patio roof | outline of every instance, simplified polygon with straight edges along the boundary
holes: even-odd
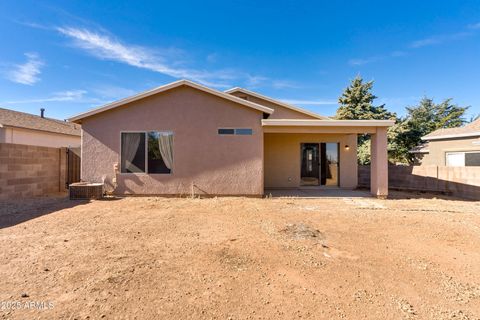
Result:
[[[392,126],[396,122],[393,120],[328,120],[306,119],[262,119],[262,125],[265,133],[322,133],[345,134],[371,134],[376,132],[378,127],[385,128]]]
[[[262,119],[262,126],[310,126],[333,127],[364,127],[368,126],[381,127],[389,127],[395,124],[395,120],[328,120],[306,119]]]

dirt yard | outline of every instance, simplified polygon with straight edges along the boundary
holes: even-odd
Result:
[[[0,203],[0,283],[1,319],[337,319],[480,319],[480,203],[445,199],[396,193],[396,199],[380,200],[369,198],[306,199],[290,198],[267,199],[223,198],[204,199],[132,198],[88,202],[77,202],[56,198]]]

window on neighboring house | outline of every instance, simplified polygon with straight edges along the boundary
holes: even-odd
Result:
[[[173,162],[173,133],[169,132],[126,132],[121,134],[121,173],[142,173],[157,174],[155,173],[166,174],[171,173]]]
[[[449,166],[480,166],[480,151],[473,151],[471,152],[447,152],[446,155],[446,165]]]
[[[221,135],[251,135],[253,134],[253,130],[250,128],[219,128],[218,130],[218,134]]]
[[[467,152],[469,153],[465,153],[465,166],[480,166],[480,152]]]

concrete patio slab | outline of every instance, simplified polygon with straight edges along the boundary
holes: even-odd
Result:
[[[366,190],[357,190],[334,188],[310,188],[307,187],[303,188],[281,189],[265,189],[265,196],[270,196],[276,198],[290,197],[301,198],[362,198],[366,197],[368,198],[372,198],[372,194]]]

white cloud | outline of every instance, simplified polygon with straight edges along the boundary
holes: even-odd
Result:
[[[133,95],[137,93],[135,90],[116,86],[108,85],[101,85],[92,90],[102,97],[106,98],[110,98],[117,99],[124,98]]]
[[[289,104],[296,105],[336,105],[338,101],[334,100],[331,100],[327,99],[323,100],[323,99],[313,100],[309,100],[289,99],[284,99],[280,98],[276,100],[282,101]]]
[[[98,58],[108,60],[124,63],[132,66],[164,74],[176,78],[185,78],[216,87],[229,87],[230,85],[222,82],[223,80],[231,78],[230,71],[222,71],[210,72],[202,70],[190,69],[177,67],[177,61],[167,61],[167,57],[161,54],[161,50],[155,50],[147,47],[125,44],[106,34],[84,29],[69,27],[59,27],[57,31],[73,40],[73,44],[79,48]]]
[[[351,65],[354,66],[359,66],[374,62],[375,62],[380,60],[384,58],[380,56],[371,56],[373,57],[363,58],[357,58],[351,59],[347,62]]]
[[[19,64],[15,65],[14,69],[10,71],[7,75],[7,77],[10,81],[22,84],[28,85],[32,85],[40,80],[39,75],[41,72],[41,68],[44,64],[36,53],[24,53],[28,60],[23,64]]]
[[[463,39],[476,34],[477,30],[480,30],[480,22],[466,26],[468,30],[450,34],[436,35],[413,41],[408,45],[409,49],[401,50],[396,50],[387,55],[380,55],[364,58],[360,58],[350,59],[347,63],[353,66],[359,66],[367,64],[388,58],[388,57],[393,58],[402,57],[408,55],[411,50],[421,48],[434,45],[438,45],[442,44],[446,42],[454,41]]]
[[[480,29],[480,22],[478,23],[472,24],[467,27],[470,29],[474,29],[472,30]]]
[[[293,89],[296,88],[300,88],[300,86],[295,83],[291,81],[285,80],[273,80],[272,83],[272,87],[276,89],[282,89],[289,88]]]
[[[98,103],[102,101],[92,98],[86,98],[85,95],[88,92],[84,90],[69,90],[67,91],[57,92],[47,97],[43,98],[35,98],[22,100],[6,101],[1,103],[6,105],[21,104],[38,103],[51,102],[64,102],[68,101],[70,102],[87,103],[85,102]]]
[[[459,33],[448,34],[429,37],[427,38],[414,41],[410,44],[410,47],[415,48],[419,48],[434,45],[441,44],[445,42],[457,40],[467,37],[473,34],[471,33],[473,32],[457,32]]]
[[[292,83],[286,81],[273,79],[260,75],[252,75],[248,73],[234,69],[225,69],[212,71],[181,67],[185,64],[180,58],[185,51],[177,48],[155,49],[148,47],[129,44],[123,42],[105,31],[92,31],[91,29],[71,27],[59,27],[55,30],[74,41],[71,44],[100,59],[114,61],[136,67],[167,75],[176,78],[183,78],[193,80],[208,86],[219,88],[229,88],[233,86],[229,82],[243,83],[250,87],[269,86],[277,88],[282,88],[293,87]],[[206,56],[206,61],[210,63],[216,62],[218,58],[218,53],[214,52]]]

